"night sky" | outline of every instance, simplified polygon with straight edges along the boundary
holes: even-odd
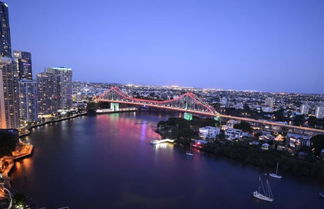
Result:
[[[74,68],[74,80],[164,85],[175,84],[183,86],[247,90],[277,91],[316,93],[324,93],[324,0],[176,0],[7,0],[10,11],[10,23],[13,49],[32,51],[34,75],[46,67],[55,66],[64,66]]]

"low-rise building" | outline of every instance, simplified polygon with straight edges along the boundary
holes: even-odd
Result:
[[[262,143],[261,149],[264,150],[269,150],[270,145],[268,143],[264,143],[263,145]]]
[[[208,126],[200,128],[199,129],[199,136],[204,139],[212,139],[216,138],[216,136],[220,134],[220,128],[216,127]]]
[[[243,135],[243,134],[242,130],[239,129],[229,128],[226,130],[225,131],[225,136],[227,140],[232,140],[241,138]]]

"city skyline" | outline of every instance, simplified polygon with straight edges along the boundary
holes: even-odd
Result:
[[[75,69],[75,80],[94,82],[129,83],[160,85],[169,85],[174,84],[184,86],[277,92],[324,93],[322,85],[324,62],[321,55],[324,54],[324,29],[320,26],[324,25],[323,2],[314,0],[306,3],[302,1],[272,1],[268,3],[254,1],[231,3],[227,1],[205,1],[201,2],[191,1],[139,1],[135,3],[130,1],[94,1],[90,4],[79,4],[75,1],[63,2],[64,1],[47,2],[34,0],[26,2],[20,2],[7,0],[12,12],[10,14],[13,49],[30,51],[33,55],[34,72],[39,73],[47,66],[68,66]],[[52,15],[51,11],[60,11],[60,15]],[[26,15],[30,23],[26,25]],[[84,21],[84,14],[88,15]]]
[[[248,0],[244,1],[214,0],[96,0],[85,3],[74,0],[43,1],[39,0],[6,2],[0,2],[0,208],[31,209],[49,208],[66,209],[133,208],[178,209],[215,208],[249,208],[272,207],[302,209],[306,206],[320,209],[324,192],[324,94],[322,85],[324,61],[321,57],[324,47],[324,36],[322,4],[315,0],[307,4],[297,0],[277,1]]]

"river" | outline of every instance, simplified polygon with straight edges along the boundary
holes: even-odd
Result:
[[[252,192],[257,189],[259,176],[262,172],[250,166],[244,166],[222,158],[213,157],[207,154],[195,151],[193,158],[185,155],[186,150],[167,144],[153,146],[149,144],[150,140],[159,137],[154,131],[157,121],[167,119],[168,115],[155,113],[116,113],[111,114],[92,116],[85,116],[41,127],[35,128],[27,139],[34,145],[35,149],[32,157],[24,159],[16,163],[16,167],[12,175],[12,179],[15,189],[31,197],[37,206],[51,209],[68,206],[72,209],[190,209],[229,209],[233,208],[246,209],[256,209],[260,208],[269,209],[277,208],[284,209],[324,209],[324,199],[320,199],[317,192],[324,191],[324,186],[308,180],[286,176],[281,180],[269,179],[275,200],[272,204],[252,199]]]

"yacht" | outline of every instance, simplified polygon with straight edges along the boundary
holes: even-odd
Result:
[[[279,163],[277,163],[276,172],[277,173],[271,173],[268,175],[274,178],[280,179],[283,177],[279,175],[278,176],[278,171]]]
[[[259,186],[257,190],[253,192],[253,196],[256,198],[264,201],[273,202],[274,200],[271,189],[270,185],[267,179],[266,182],[266,188],[264,185],[262,180],[260,176],[259,177]]]

